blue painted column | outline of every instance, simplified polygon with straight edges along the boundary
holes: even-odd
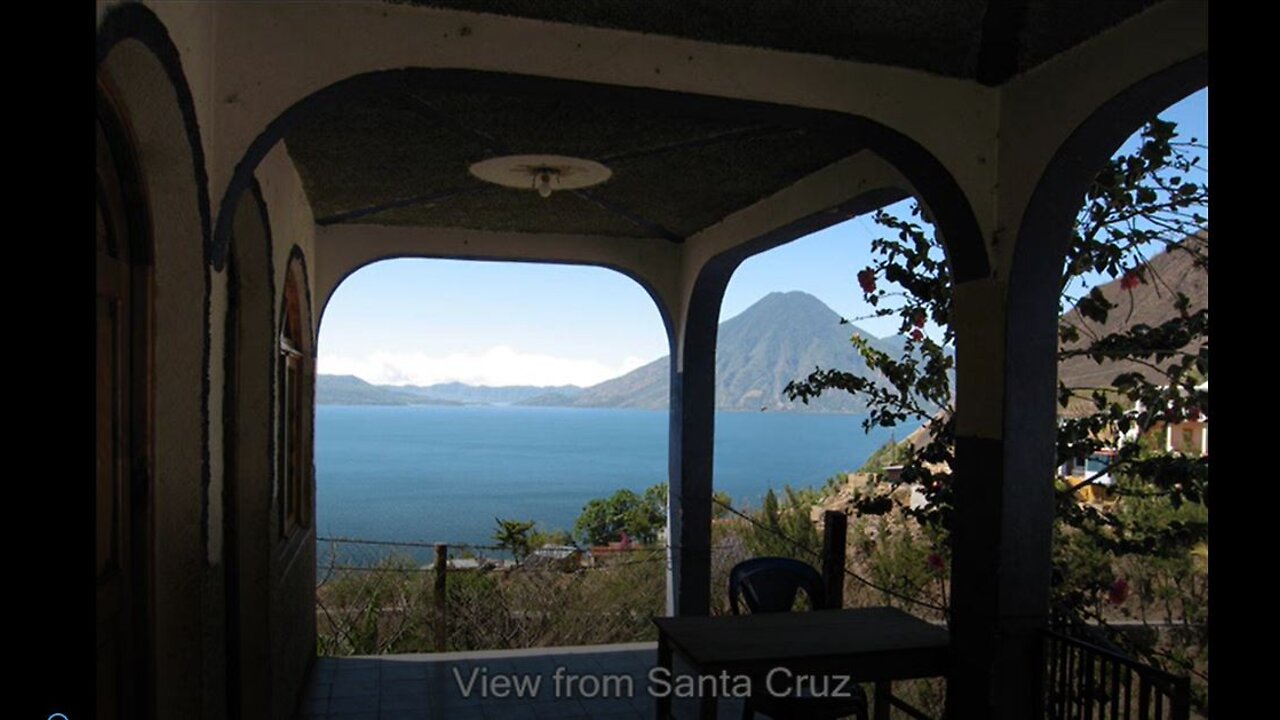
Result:
[[[677,324],[678,341],[671,368],[669,448],[669,494],[668,517],[670,571],[668,587],[668,612],[674,615],[709,615],[711,600],[711,536],[715,402],[715,356],[720,304],[727,281],[737,263],[723,261],[709,263],[701,273],[692,293],[683,324]]]

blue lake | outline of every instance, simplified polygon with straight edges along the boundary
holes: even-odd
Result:
[[[495,518],[535,520],[541,528],[570,528],[585,503],[624,487],[639,491],[667,479],[668,413],[664,411],[514,407],[348,406],[321,405],[316,410],[317,529],[320,535],[390,540],[490,544]],[[862,415],[762,413],[717,413],[714,488],[728,492],[737,506],[758,506],[766,490],[771,487],[819,485],[836,473],[854,470],[893,434],[891,430],[877,427],[869,436],[861,427]]]

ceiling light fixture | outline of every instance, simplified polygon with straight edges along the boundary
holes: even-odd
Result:
[[[559,171],[553,168],[541,168],[536,170],[535,186],[540,196],[544,198],[549,198],[552,193],[552,177],[559,179]]]
[[[514,155],[487,159],[471,165],[469,170],[472,175],[484,181],[511,188],[535,190],[542,198],[548,198],[557,190],[570,190],[586,188],[605,182],[613,174],[609,168],[593,160],[555,155]]]

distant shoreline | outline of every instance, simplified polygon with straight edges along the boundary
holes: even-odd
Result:
[[[497,409],[544,410],[564,410],[583,411],[598,410],[621,411],[668,412],[670,408],[647,408],[600,406],[596,407],[560,405],[532,405],[516,403],[497,404],[499,403],[351,403],[317,402],[315,407],[372,408],[376,407],[397,408],[468,409],[482,408]],[[854,412],[831,410],[811,409],[807,410],[789,409],[748,410],[735,408],[716,408],[714,412],[745,414],[825,415],[862,416],[868,412]]]

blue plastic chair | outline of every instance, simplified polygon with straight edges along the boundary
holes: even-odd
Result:
[[[814,567],[795,559],[780,557],[761,557],[740,562],[731,570],[729,578],[729,597],[731,610],[735,615],[740,614],[740,600],[744,602],[751,613],[790,612],[795,605],[799,592],[803,590],[813,610],[827,609],[828,605],[822,576]],[[743,720],[751,720],[758,711],[776,720],[817,720],[854,716],[862,720],[868,720],[868,705],[865,692],[859,687],[850,698],[798,697],[775,697],[766,693],[753,695],[744,702]]]

